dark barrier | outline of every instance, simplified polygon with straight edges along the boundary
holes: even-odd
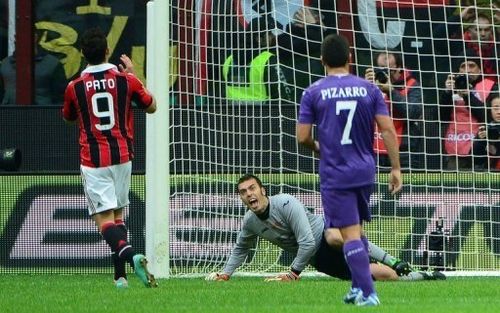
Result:
[[[52,106],[0,106],[0,149],[11,148],[17,148],[21,151],[22,159],[19,171],[25,173],[39,173],[70,172],[79,173],[79,159],[78,126],[65,123],[62,116],[60,107]],[[132,166],[135,171],[144,171],[145,165],[145,113],[136,110],[135,119],[136,136],[135,140],[136,158]]]
[[[187,108],[175,107],[170,112],[171,120],[170,135],[171,173],[176,174],[259,172],[300,172],[313,173],[317,172],[317,164],[311,153],[296,143],[295,133],[297,106],[273,105],[255,106],[210,106]],[[0,106],[0,149],[17,148],[21,151],[23,160],[19,171],[25,173],[79,172],[78,126],[66,124],[62,119],[59,107],[23,106]],[[133,165],[134,172],[145,172],[145,113],[135,109],[135,159]],[[426,122],[427,133],[434,136],[426,138],[425,147],[427,169],[440,169],[439,153],[441,142],[437,131],[439,122]],[[156,136],[162,134],[150,134]]]
[[[193,109],[177,108],[171,111],[172,132],[171,137],[172,141],[171,152],[172,163],[171,172],[178,174],[218,173],[265,172],[315,172],[315,166],[310,152],[297,145],[295,138],[296,106],[263,106],[206,106]]]

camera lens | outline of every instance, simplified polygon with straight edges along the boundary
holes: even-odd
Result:
[[[374,70],[374,77],[376,81],[383,84],[387,83],[388,79],[387,72],[385,69],[383,69],[378,68]]]
[[[455,89],[466,89],[468,88],[468,84],[466,75],[458,75],[455,79]]]

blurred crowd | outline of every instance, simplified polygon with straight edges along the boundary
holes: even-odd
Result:
[[[500,9],[498,1],[491,1],[486,5],[458,6],[445,17],[445,22],[432,24],[432,54],[435,58],[433,71],[423,71],[429,64],[416,65],[408,60],[404,48],[384,49],[369,48],[370,58],[366,62],[358,55],[360,49],[354,41],[352,73],[364,77],[377,85],[383,94],[397,130],[404,168],[421,169],[426,168],[425,156],[430,151],[427,146],[429,137],[440,138],[439,149],[433,152],[443,156],[444,168],[452,170],[493,170],[500,169],[497,159],[497,144],[500,140],[500,111],[499,80],[500,58]],[[241,29],[234,43],[211,68],[213,81],[218,81],[220,85],[211,86],[223,103],[253,105],[298,105],[303,89],[324,75],[319,53],[321,40],[329,33],[336,32],[340,29],[335,12],[321,8],[325,1],[312,0],[288,15],[286,19],[276,18],[277,14],[257,14],[240,23]],[[66,77],[60,57],[43,50],[38,41],[39,37],[35,31],[34,68],[34,105],[61,105],[65,86],[72,77]],[[16,51],[7,56],[7,1],[2,0],[0,27],[0,105],[16,105],[16,91],[22,84],[16,83]],[[388,166],[387,154],[379,134],[374,132],[374,146],[380,167]],[[441,129],[425,129],[428,121],[437,121]]]
[[[425,154],[432,150],[428,145],[428,137],[441,138],[439,143],[430,144],[441,147],[432,151],[443,158],[441,168],[452,170],[496,170],[496,143],[499,139],[496,125],[500,120],[495,118],[493,104],[498,98],[498,89],[500,60],[497,56],[500,51],[498,28],[494,28],[500,21],[500,10],[493,2],[487,7],[466,6],[453,12],[444,18],[446,22],[435,23],[431,31],[433,52],[435,65],[430,76],[418,66],[409,66],[408,54],[400,49],[370,49],[371,60],[362,65],[358,46],[353,51],[353,73],[375,83],[383,94],[395,125],[399,141],[403,169],[427,169]],[[337,27],[326,27],[320,10],[313,5],[297,10],[287,25],[278,25],[272,14],[263,14],[250,20],[246,29],[247,37],[244,48],[237,46],[224,63],[223,71],[224,91],[222,97],[237,103],[277,104],[298,103],[303,90],[313,82],[324,75],[319,56],[319,44],[327,33],[337,31]],[[388,157],[380,135],[377,130],[374,135],[374,148],[380,169],[389,166]],[[426,127],[427,121],[436,121],[439,129]],[[264,54],[269,56],[262,60]],[[255,97],[257,88],[259,96]]]

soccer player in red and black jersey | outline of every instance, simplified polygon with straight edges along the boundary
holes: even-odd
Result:
[[[107,62],[109,52],[105,35],[100,29],[94,28],[85,32],[81,39],[81,50],[88,64],[79,77],[70,82],[66,89],[62,115],[67,122],[78,122],[80,130],[80,142],[81,173],[89,213],[112,252],[115,271],[115,285],[120,289],[128,286],[125,267],[125,261],[129,263],[146,287],[156,287],[157,285],[153,275],[147,269],[147,261],[144,255],[137,253],[127,240],[127,229],[124,223],[122,210],[129,204],[128,196],[131,177],[131,162],[134,156],[133,139],[134,135],[132,101],[140,108],[149,113],[154,113],[156,109],[155,99],[134,74],[132,61],[124,54],[120,58],[123,63],[119,65],[119,69],[114,65]]]

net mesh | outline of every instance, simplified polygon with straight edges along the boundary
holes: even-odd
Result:
[[[386,177],[389,166],[386,155],[378,154],[378,182],[370,204],[376,219],[367,226],[367,237],[397,257],[405,259],[419,268],[474,271],[497,271],[499,264],[498,178],[494,168],[486,166],[482,170],[471,150],[464,153],[450,153],[478,133],[474,121],[466,123],[464,134],[449,137],[450,106],[439,98],[447,89],[445,82],[452,72],[456,76],[474,44],[470,34],[487,26],[494,36],[493,18],[498,13],[491,2],[478,3],[479,8],[464,18],[459,17],[466,7],[443,1],[243,1],[181,2],[172,5],[174,27],[172,44],[181,52],[175,56],[180,65],[172,92],[175,100],[171,112],[172,126],[171,172],[177,183],[171,185],[171,241],[172,274],[203,273],[221,270],[235,240],[245,210],[235,191],[235,183],[242,174],[249,172],[261,177],[270,193],[286,192],[295,195],[317,214],[322,214],[318,177],[318,159],[295,143],[295,126],[301,94],[304,88],[324,75],[319,56],[321,40],[330,33],[341,33],[350,39],[353,55],[351,72],[363,77],[368,68],[376,67],[390,75],[399,70],[402,77],[401,90],[415,87],[417,98],[401,93],[402,97],[394,98],[391,115],[404,131],[400,133],[403,166],[405,173],[405,188],[397,199],[387,193]],[[240,273],[271,272],[286,270],[294,257],[261,239],[240,269]],[[395,54],[395,64],[380,65],[377,56]],[[494,56],[482,54],[483,70],[497,61]],[[480,40],[496,50],[493,36]],[[485,26],[477,22],[484,13],[491,22]],[[482,77],[497,83],[498,77],[495,72]],[[483,110],[482,122],[490,121],[488,110]]]
[[[450,18],[464,9],[445,1],[321,1],[173,0],[170,8],[172,25],[171,56],[170,159],[159,166],[170,166],[170,231],[170,266],[172,275],[202,274],[221,270],[236,239],[245,210],[235,191],[235,183],[242,174],[249,172],[260,176],[270,194],[285,192],[295,195],[316,214],[323,214],[319,192],[318,161],[312,154],[296,144],[295,125],[302,90],[323,75],[317,46],[327,34],[340,32],[349,38],[353,49],[352,72],[363,77],[379,52],[399,52],[403,63],[420,83],[422,94],[420,115],[411,115],[408,106],[403,111],[405,118],[393,115],[407,130],[401,136],[409,147],[404,154],[405,188],[397,199],[386,192],[387,165],[381,156],[375,192],[371,200],[371,208],[375,218],[366,228],[368,238],[392,254],[410,262],[417,267],[464,271],[497,271],[500,267],[500,189],[498,175],[493,167],[477,169],[471,152],[468,156],[469,168],[452,169],[452,165],[462,159],[449,155],[444,145],[448,123],[440,99],[448,75],[457,70],[457,63],[463,59],[457,51],[467,43],[445,27],[444,34],[436,32],[441,25],[467,25],[468,22]],[[16,146],[22,151],[23,161],[18,174],[0,169],[0,272],[61,273],[112,273],[109,251],[87,215],[78,170],[77,130],[61,123],[58,107],[0,107],[0,150]],[[132,203],[126,215],[131,242],[138,251],[144,251],[145,204],[144,145],[146,133],[144,115],[136,112],[136,154],[130,198]],[[265,273],[286,270],[294,257],[261,239],[240,269],[239,273]],[[274,55],[260,61],[265,65],[262,75],[252,72],[251,61],[260,54],[254,40],[266,39],[266,27],[272,27],[272,33],[281,38],[270,43]],[[497,12],[491,2],[479,3],[487,17],[494,17]],[[307,27],[291,26],[298,21],[307,19]],[[257,24],[251,22],[260,16],[267,16]],[[245,90],[251,80],[254,87]],[[253,96],[245,99],[245,91]],[[484,55],[486,61],[494,59]]]

